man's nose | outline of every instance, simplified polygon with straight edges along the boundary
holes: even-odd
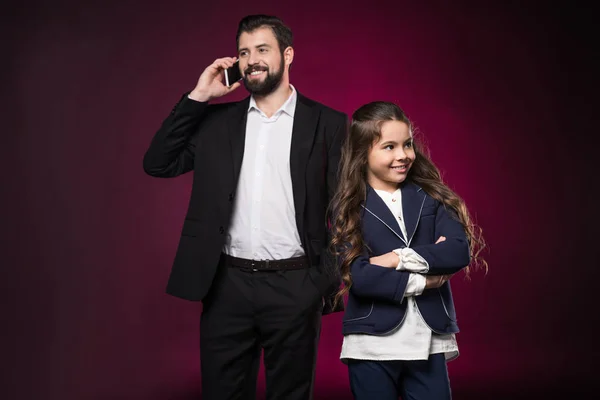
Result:
[[[258,55],[254,52],[250,53],[248,60],[249,67],[253,66],[259,62],[258,57]]]

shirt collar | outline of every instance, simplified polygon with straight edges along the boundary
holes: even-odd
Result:
[[[398,189],[392,193],[389,192],[385,190],[375,189],[373,189],[379,196],[383,198],[388,200],[401,198],[401,191],[402,190]]]
[[[286,101],[273,115],[273,116],[277,115],[282,112],[284,112],[293,118],[295,113],[297,96],[297,93],[293,85],[290,85],[292,92]],[[248,111],[249,112],[254,109],[262,113],[263,112],[259,109],[253,96],[251,96],[249,104]]]

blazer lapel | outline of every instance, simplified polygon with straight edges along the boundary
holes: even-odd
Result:
[[[405,225],[408,238],[407,244],[409,245],[416,230],[426,196],[420,187],[411,182],[405,182],[401,187],[403,216],[405,221]]]
[[[303,221],[306,193],[306,167],[317,130],[317,125],[319,120],[320,112],[317,107],[314,107],[312,102],[297,92],[297,99],[293,124],[290,154],[290,168],[297,227],[302,240],[304,235]]]
[[[231,154],[232,158],[231,163],[234,183],[237,188],[237,184],[242,163],[245,143],[246,126],[249,102],[249,97],[240,102],[229,111],[228,120],[228,127],[230,140]]]
[[[366,211],[382,222],[397,236],[406,244],[408,243],[403,235],[396,217],[393,214],[389,208],[372,187],[368,186],[367,191],[366,205],[365,207]]]

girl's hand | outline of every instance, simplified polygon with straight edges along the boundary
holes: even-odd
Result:
[[[397,254],[393,252],[391,252],[378,256],[369,258],[369,263],[387,268],[397,268],[398,264],[399,264],[400,260]],[[440,236],[435,243],[436,244],[440,243],[446,240],[446,237]],[[440,286],[445,282],[445,281],[440,284]],[[449,277],[452,275],[446,275]],[[433,281],[432,284],[436,284]]]
[[[394,252],[390,252],[379,256],[370,258],[369,261],[372,264],[388,268],[393,268],[395,269],[398,265],[399,261],[399,257]]]
[[[449,274],[447,275],[430,275],[426,276],[426,282],[425,289],[438,288],[440,287],[448,281],[454,274]]]

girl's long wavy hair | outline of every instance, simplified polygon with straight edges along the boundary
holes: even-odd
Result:
[[[413,126],[401,108],[390,102],[372,102],[361,107],[353,113],[349,134],[342,148],[338,188],[332,200],[332,229],[331,250],[336,256],[343,285],[336,295],[335,301],[336,305],[350,289],[352,282],[350,267],[353,260],[363,252],[365,245],[362,237],[360,213],[362,205],[366,199],[367,181],[368,155],[372,147],[381,137],[381,127],[385,121],[400,121],[407,124],[413,137]],[[476,268],[488,269],[487,262],[478,256],[485,246],[480,229],[473,221],[463,200],[444,183],[438,169],[429,158],[428,151],[413,138],[413,146],[416,156],[406,178],[419,186],[430,196],[452,210],[454,215],[465,229],[469,245],[471,258],[470,266]],[[470,267],[464,268],[467,277],[469,277]]]

